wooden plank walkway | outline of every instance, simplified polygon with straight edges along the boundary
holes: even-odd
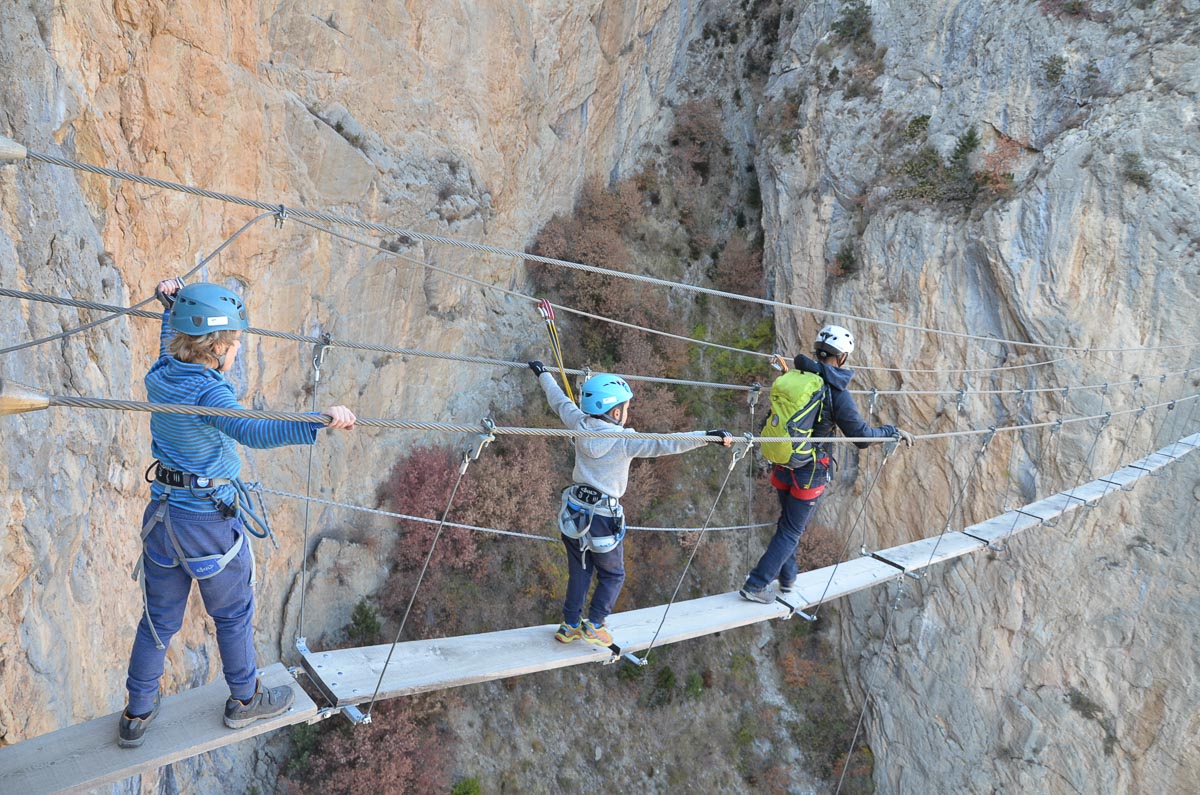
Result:
[[[25,795],[41,795],[45,793],[79,793],[157,769],[163,766],[279,728],[309,720],[316,716],[316,706],[283,665],[276,662],[259,673],[266,686],[291,685],[297,697],[291,710],[278,718],[260,721],[240,730],[229,729],[222,724],[223,706],[230,692],[223,680],[162,699],[158,715],[148,729],[142,746],[131,749],[120,748],[116,743],[120,712],[115,713],[0,749],[0,791]]]
[[[318,709],[283,665],[275,663],[261,673],[267,685],[292,684],[297,702],[287,714],[237,731],[225,728],[220,717],[227,690],[221,681],[165,699],[141,749],[122,749],[115,745],[119,712],[0,749],[0,789],[22,795],[89,790],[276,729],[317,718]],[[1130,487],[1200,445],[1200,434],[1194,434],[1094,481],[967,527],[800,574],[792,600],[803,610],[972,552],[1058,517],[1085,504]],[[582,643],[560,644],[552,640],[556,625],[550,624],[467,636],[399,643],[378,696],[383,699],[609,659],[609,651]],[[787,604],[762,605],[743,600],[734,592],[676,603],[663,623],[664,605],[611,615],[609,623],[624,651],[645,650],[663,621],[656,647],[792,614]],[[312,652],[304,656],[304,667],[335,704],[345,707],[370,701],[390,646]]]

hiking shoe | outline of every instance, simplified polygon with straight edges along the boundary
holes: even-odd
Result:
[[[739,591],[740,596],[747,600],[763,604],[774,604],[775,598],[769,586],[765,588],[755,590],[747,586],[743,586]]]
[[[584,637],[581,627],[577,626],[572,626],[564,621],[558,629],[554,637],[558,641],[564,643],[569,643]]]
[[[118,746],[124,748],[133,748],[141,746],[144,741],[144,736],[146,729],[156,716],[159,709],[159,695],[156,693],[153,707],[151,712],[143,716],[131,716],[127,711],[122,713],[119,723]]]
[[[780,596],[790,596],[794,591],[795,585],[795,581],[785,583],[780,581],[778,591]]]
[[[582,622],[582,636],[584,640],[595,645],[608,646],[613,644],[613,637],[604,624],[597,626],[587,619]]]
[[[281,715],[289,709],[294,699],[294,694],[290,686],[286,685],[264,689],[260,679],[255,694],[247,704],[231,697],[227,700],[224,711],[224,722],[227,727],[235,729],[244,727],[256,721]]]

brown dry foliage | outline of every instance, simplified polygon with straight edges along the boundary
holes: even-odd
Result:
[[[993,149],[983,157],[983,167],[976,175],[982,188],[997,198],[1003,198],[1012,195],[1014,188],[1014,180],[1013,173],[1025,147],[1015,139],[1001,134],[997,139]]]
[[[798,544],[797,557],[800,571],[808,571],[832,565],[840,561],[846,544],[838,530],[821,524],[810,523]]]
[[[717,289],[758,297],[765,297],[765,287],[762,250],[754,245],[741,234],[734,234],[718,257],[713,278]]]

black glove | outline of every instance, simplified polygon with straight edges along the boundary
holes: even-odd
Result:
[[[535,360],[528,363],[529,368],[534,372],[535,376],[539,376],[547,371],[547,369],[542,362]]]
[[[185,286],[185,282],[183,278],[177,277],[173,279],[164,281],[173,281],[177,283],[175,291],[169,294],[161,291],[157,285],[155,289],[155,297],[166,310],[171,310],[175,302],[177,292]]]
[[[732,440],[733,434],[726,430],[722,429],[711,429],[705,431],[705,436],[714,436],[721,437],[721,441],[717,441],[707,440],[709,443],[726,445],[726,440]]]

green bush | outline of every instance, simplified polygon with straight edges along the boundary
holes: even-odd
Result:
[[[870,10],[863,0],[848,0],[843,5],[839,15],[833,24],[832,29],[840,42],[848,44],[873,44],[872,29],[872,21]]]
[[[903,134],[906,139],[911,140],[923,139],[927,133],[930,119],[929,115],[926,114],[917,116],[910,120],[906,126]]]
[[[482,788],[478,778],[472,777],[462,779],[456,782],[451,789],[451,795],[482,795]]]
[[[1055,55],[1047,58],[1042,62],[1043,74],[1047,83],[1053,86],[1059,85],[1062,81],[1066,73],[1066,59],[1060,55]]]
[[[377,611],[368,602],[364,596],[356,605],[352,613],[351,622],[346,628],[347,638],[356,646],[366,646],[378,643],[381,626]]]
[[[1126,152],[1121,155],[1122,173],[1126,179],[1143,188],[1149,189],[1152,185],[1150,172],[1146,168],[1140,156],[1132,152]]]

